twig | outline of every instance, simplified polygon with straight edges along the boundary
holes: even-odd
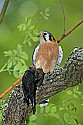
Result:
[[[68,31],[64,34],[62,35],[60,39],[57,40],[58,43],[64,38],[77,28],[79,25],[83,23],[83,19],[81,20],[74,26]]]
[[[5,91],[0,95],[0,99],[3,97],[10,91],[21,81],[22,81],[22,77],[24,76],[22,76],[16,81],[15,81],[13,85],[12,85]]]
[[[10,0],[5,0],[5,1],[0,14],[0,23],[1,23],[3,19],[8,5],[9,1]]]
[[[77,24],[68,31],[63,35],[61,37],[58,41],[58,43],[68,35],[81,24],[83,23],[83,20],[80,20]],[[22,77],[18,79],[15,83],[15,85],[10,86],[7,90],[0,95],[0,98],[4,97],[7,93],[15,87],[22,79]]]
[[[62,11],[63,15],[64,27],[64,33],[62,34],[65,34],[66,28],[66,21],[64,9],[63,5],[62,0],[60,0],[61,4]]]

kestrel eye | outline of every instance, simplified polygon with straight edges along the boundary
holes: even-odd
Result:
[[[47,33],[44,33],[44,35],[47,35]]]

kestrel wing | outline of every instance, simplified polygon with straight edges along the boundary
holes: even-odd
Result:
[[[59,46],[59,53],[58,58],[55,69],[57,69],[60,65],[62,61],[63,55],[63,51],[61,46]]]
[[[36,66],[36,59],[39,48],[39,45],[37,45],[34,50],[32,57],[32,61],[35,68]]]

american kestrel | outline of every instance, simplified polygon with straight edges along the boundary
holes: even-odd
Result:
[[[58,45],[58,43],[50,32],[46,31],[41,31],[38,35],[38,36],[40,40],[40,44],[38,44],[34,51],[33,56],[33,64],[36,69],[41,68],[42,68],[43,72],[46,73],[50,73],[48,72],[52,73],[56,67],[57,69],[61,63],[63,55],[63,52],[61,46]]]
[[[63,55],[63,52],[61,46],[58,45],[58,43],[50,32],[46,31],[41,31],[38,35],[39,41],[40,39],[40,44],[38,44],[34,51],[32,59],[33,59],[33,64],[36,69],[40,68],[42,69],[44,73],[49,73],[49,72],[51,73],[55,70],[53,69],[57,69],[61,63]],[[47,105],[49,100],[45,100],[39,104],[41,105],[39,106],[45,106]]]

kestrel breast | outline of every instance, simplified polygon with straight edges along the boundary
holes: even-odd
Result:
[[[58,53],[59,49],[58,44],[57,42],[44,42],[40,44],[38,52],[36,58],[36,68],[42,68],[44,73],[53,72],[54,69],[56,65],[56,63],[58,59]]]

